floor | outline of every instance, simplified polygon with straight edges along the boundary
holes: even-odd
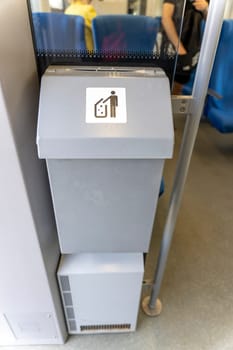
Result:
[[[147,317],[140,310],[137,331],[131,334],[119,334],[74,336],[70,337],[64,346],[46,346],[20,347],[21,350],[74,350],[153,350],[233,350],[233,204],[233,135],[224,135],[219,133],[205,122],[201,123],[190,167],[167,266],[160,295],[163,305],[162,314],[156,318]],[[151,245],[152,249],[147,259],[145,279],[150,280],[153,276],[154,267],[158,249],[158,243],[162,235],[175,166],[184,124],[183,118],[177,118],[176,123],[176,146],[174,159],[166,162],[165,173],[166,190],[164,195],[160,198],[156,217]],[[149,293],[149,288],[144,287],[143,295]]]

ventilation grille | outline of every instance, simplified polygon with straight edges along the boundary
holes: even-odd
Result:
[[[70,291],[71,290],[69,281],[69,277],[67,276],[60,276],[60,282],[61,288],[63,292],[68,291]]]
[[[158,49],[153,52],[150,50],[142,50],[138,49],[130,50],[117,50],[119,49],[111,50],[112,49],[106,50],[96,51],[90,50],[92,51],[86,50],[70,50],[48,49],[50,50],[42,49],[37,49],[37,56],[47,58],[56,58],[65,61],[65,63],[69,63],[69,59],[73,59],[71,60],[83,58],[90,59],[94,62],[100,58],[104,59],[117,60],[115,59],[121,60],[128,59],[149,60],[154,59],[152,60],[158,59],[157,60],[161,58],[161,50]],[[162,58],[165,59],[165,58],[170,59],[175,59],[176,55],[175,52],[171,52],[168,50],[164,50]]]
[[[39,68],[40,76],[44,73],[46,69],[49,65],[92,65],[117,66],[135,65],[138,66],[160,67],[164,69],[171,80],[172,78],[176,55],[168,53],[161,57],[159,52],[154,52],[156,53],[145,51],[122,51],[124,52],[116,51],[108,51],[94,52],[70,50],[64,50],[60,51],[56,50],[38,50],[36,51]]]
[[[67,323],[69,331],[72,332],[78,331],[77,330],[76,322],[75,318],[75,314],[73,306],[73,302],[71,292],[70,284],[69,280],[69,276],[60,276],[59,278],[61,291],[62,293],[63,304],[66,316]]]
[[[98,331],[102,330],[106,331],[119,330],[127,330],[131,328],[131,325],[129,324],[105,324],[101,325],[86,325],[80,326],[80,328],[81,332],[90,331]]]

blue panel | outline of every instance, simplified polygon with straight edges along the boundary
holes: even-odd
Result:
[[[220,131],[220,132],[227,133],[233,132],[233,20],[224,20],[219,43],[217,51],[209,85],[209,88],[213,90],[222,97],[218,98],[213,96],[208,96],[206,105],[205,110],[205,114],[212,125]]]
[[[164,178],[162,178],[160,186],[159,195],[159,197],[162,196],[163,192],[164,194],[165,189],[165,185]]]
[[[93,19],[92,26],[95,50],[100,52],[119,51],[128,53],[133,52],[152,53],[157,33],[160,28],[161,17],[155,18],[145,16],[133,15],[102,15]]]
[[[36,48],[39,51],[54,52],[70,50],[85,50],[86,46],[85,44],[84,27],[84,19],[80,16],[71,15],[67,15],[60,13],[32,13],[35,34]]]

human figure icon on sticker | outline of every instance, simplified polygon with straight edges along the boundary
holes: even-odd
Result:
[[[117,96],[115,91],[111,91],[111,95],[106,99],[102,102],[105,103],[109,100],[110,100],[110,117],[111,117],[115,118],[116,116],[116,108],[118,105],[118,96]]]
[[[95,117],[98,118],[106,118],[108,115],[108,106],[107,101],[110,101],[110,116],[111,118],[115,118],[116,116],[116,108],[118,105],[118,95],[117,97],[115,90],[111,91],[111,95],[104,100],[101,98],[100,100],[96,102],[94,106],[95,112]]]

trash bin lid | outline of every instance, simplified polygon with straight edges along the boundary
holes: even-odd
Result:
[[[158,68],[151,68],[65,67],[49,67],[42,78],[41,84],[37,136],[37,142],[39,157],[49,159],[101,159],[172,158],[174,135],[169,82],[164,72]]]

